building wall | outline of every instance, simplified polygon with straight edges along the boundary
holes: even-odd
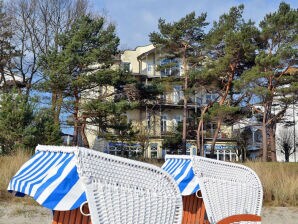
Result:
[[[166,152],[162,148],[163,137],[171,132],[174,132],[179,122],[182,122],[183,116],[183,92],[181,84],[174,84],[173,86],[169,86],[161,97],[161,105],[158,104],[153,107],[153,105],[148,106],[148,109],[144,106],[135,110],[127,111],[127,120],[131,122],[136,129],[141,128],[148,130],[149,146],[144,156],[151,158],[151,157],[162,158]],[[151,80],[160,78],[165,75],[169,74],[173,75],[170,71],[156,71],[157,66],[165,62],[162,53],[155,50],[153,45],[144,46],[138,47],[134,50],[128,50],[123,52],[121,59],[123,66],[129,65],[129,69],[132,74],[137,76],[140,75],[145,76],[145,80],[146,84],[150,84]],[[217,98],[217,95],[207,93],[203,90],[199,90],[194,96],[191,96],[191,101],[189,107],[189,117],[194,113],[200,110],[200,107],[209,103],[209,101]],[[87,137],[91,147],[96,147],[99,140],[96,138],[97,134],[97,128],[93,126],[88,125],[86,132]],[[171,71],[175,71],[174,75],[181,76],[183,75],[183,67],[180,59],[173,59],[177,66]],[[187,146],[189,154],[197,154],[196,144],[195,140],[188,140]],[[224,137],[231,137],[231,127],[227,127],[223,125],[221,131]],[[90,97],[90,92],[85,94]],[[113,91],[113,89],[109,89],[109,91]]]
[[[289,161],[292,162],[298,162],[298,112],[298,104],[290,105],[286,112],[283,123],[278,123],[276,126],[276,145],[277,161],[285,162],[285,156],[282,152],[282,148],[280,144],[279,145],[279,140],[282,136],[282,132],[288,132],[288,134],[290,134],[291,141],[288,143],[290,143],[292,147],[292,151],[294,151],[294,145],[296,145],[296,153],[292,153],[290,156]],[[283,125],[286,123],[291,123],[296,125],[288,126],[290,127]],[[294,137],[294,130],[295,132],[295,140]]]
[[[155,48],[154,47],[151,43],[150,45],[137,47],[135,50],[128,50],[124,51],[122,55],[121,56],[121,61],[125,63],[130,63],[130,71],[133,73],[139,73],[140,66],[137,57],[142,54],[151,50]]]

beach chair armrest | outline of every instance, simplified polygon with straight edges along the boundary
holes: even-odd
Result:
[[[260,222],[261,220],[261,216],[250,214],[238,214],[240,215],[235,215],[227,217],[219,221],[217,224],[228,224],[236,222],[245,221],[249,221]]]

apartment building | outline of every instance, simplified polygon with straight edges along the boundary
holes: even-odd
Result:
[[[179,123],[183,118],[183,89],[182,84],[177,83],[170,84],[163,93],[159,96],[157,101],[153,102],[149,102],[133,110],[126,112],[127,120],[131,122],[135,128],[143,130],[147,136],[148,145],[144,153],[144,157],[155,158],[162,158],[168,151],[162,147],[164,139],[169,135],[175,131]],[[128,71],[142,82],[147,85],[154,81],[157,82],[162,81],[162,79],[170,76],[182,81],[184,74],[184,70],[180,58],[166,59],[162,51],[158,50],[152,45],[138,47],[133,50],[125,50],[121,56],[121,61],[123,68]],[[187,114],[188,131],[187,148],[187,154],[193,155],[197,154],[196,138],[197,118],[200,114],[202,107],[218,97],[217,95],[204,92],[204,90],[199,90],[188,99]],[[236,152],[236,145],[235,141],[231,141],[232,135],[232,127],[223,126],[215,146],[218,159],[233,160],[237,159]],[[104,148],[108,153],[119,155],[120,153],[119,147],[124,147],[118,142],[108,142],[102,139],[98,139],[93,135],[87,135],[89,142],[93,148]],[[210,151],[211,138],[215,129],[214,125],[206,123],[204,130],[204,148],[207,155]],[[140,143],[137,142],[125,145],[129,150],[137,152],[140,151]],[[158,65],[164,65],[170,63],[175,66],[161,70],[157,69]]]

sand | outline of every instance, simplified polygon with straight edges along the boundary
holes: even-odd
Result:
[[[9,203],[5,202],[5,203],[0,202],[0,224],[50,224],[51,222],[52,213],[49,210],[39,206],[26,205],[19,203]],[[298,224],[298,207],[264,207],[262,211],[262,224]]]

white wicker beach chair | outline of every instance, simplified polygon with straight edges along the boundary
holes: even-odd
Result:
[[[78,173],[84,184],[90,211],[92,224],[114,224],[118,223],[129,224],[176,224],[181,223],[183,205],[181,196],[177,185],[170,175],[158,167],[148,164],[127,159],[106,154],[83,148],[78,148],[77,160]]]
[[[260,221],[261,219],[260,215],[261,211],[263,194],[261,183],[256,173],[249,168],[245,166],[232,163],[215,160],[202,157],[194,156],[193,159],[193,169],[195,174],[198,178],[201,192],[205,205],[208,218],[211,223],[251,223],[249,221]]]

